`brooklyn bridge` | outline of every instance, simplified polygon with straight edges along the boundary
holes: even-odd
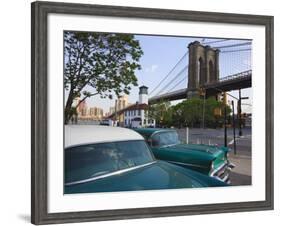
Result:
[[[238,41],[227,39],[221,39],[221,40],[206,42],[201,42],[195,41],[189,44],[186,52],[166,75],[152,90],[149,95],[149,103],[152,104],[161,101],[170,101],[184,99],[193,97],[199,94],[203,89],[205,97],[216,96],[220,93],[229,91],[238,90],[251,87],[252,83],[252,71],[251,60],[252,50],[251,46],[252,44],[250,40]]]

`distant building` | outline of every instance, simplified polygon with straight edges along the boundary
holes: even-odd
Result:
[[[90,118],[97,120],[101,120],[103,117],[103,109],[101,108],[95,107],[91,107],[89,110],[89,114]]]
[[[109,114],[113,114],[115,111],[115,107],[113,106],[114,107],[110,107],[109,110]]]
[[[103,110],[102,108],[94,107],[88,107],[86,100],[83,100],[81,103],[80,97],[78,97],[74,99],[72,107],[77,107],[76,110],[78,115],[78,119],[81,120],[101,120],[103,117]]]
[[[155,127],[155,120],[151,119],[149,119],[148,114],[148,87],[142,85],[139,89],[139,101],[135,104],[130,106],[124,110],[124,114],[125,118],[124,117],[125,126],[134,128],[141,127],[147,127],[152,126],[150,127]]]
[[[128,95],[124,95],[120,97],[115,101],[115,105],[109,108],[109,113],[111,114],[115,112],[116,111],[114,110],[119,111],[125,108],[129,105],[130,105],[128,101]]]
[[[110,113],[106,116],[108,116],[112,115],[116,112],[114,111],[119,112],[123,109],[124,109],[130,105],[131,105],[128,101],[128,95],[124,95],[120,97],[115,101],[115,106],[110,107],[109,112]],[[117,115],[115,116],[117,116],[117,120],[119,123],[119,125],[124,126],[124,114],[122,113]]]
[[[77,107],[78,117],[81,116],[87,116],[88,114],[88,109],[87,104],[85,100],[83,100],[79,105],[79,106]]]
[[[148,126],[154,127],[155,125],[155,120],[151,119],[148,119],[148,87],[142,85],[139,89],[139,100],[134,104],[132,104],[108,116],[108,118],[113,118],[114,120],[116,116],[118,121],[120,126],[130,127],[134,128],[141,127],[150,127]],[[124,121],[119,121],[120,117]]]

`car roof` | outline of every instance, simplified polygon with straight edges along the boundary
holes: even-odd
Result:
[[[166,131],[174,131],[174,129],[157,128],[137,128],[133,130],[135,130],[135,131],[141,134],[150,136],[152,134],[155,132]]]
[[[87,125],[65,125],[65,147],[75,146],[77,145],[93,143],[99,143],[116,141],[137,140],[143,140],[143,137],[141,135],[134,131],[129,129],[118,127],[109,126]]]

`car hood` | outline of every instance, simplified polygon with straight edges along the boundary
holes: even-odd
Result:
[[[207,145],[187,144],[179,144],[175,145],[169,146],[153,149],[156,158],[176,163],[179,162],[185,164],[190,164],[195,167],[199,167],[201,170],[209,172],[211,163],[213,162],[215,167],[216,168],[225,162],[226,162],[226,152],[228,151],[227,147],[226,149],[219,147]]]
[[[78,193],[106,192],[122,191],[145,190],[161,189],[182,188],[207,187],[208,186],[224,186],[226,185],[216,180],[211,180],[206,176],[202,175],[190,170],[188,170],[178,166],[161,161],[156,161],[149,165],[136,169],[115,175],[99,179],[89,182],[73,185],[65,186],[65,194]]]
[[[210,161],[222,155],[223,156],[225,155],[225,151],[219,147],[206,145],[190,144],[180,144],[176,145],[164,147],[160,148],[162,149],[166,149],[177,152],[178,153],[184,154],[185,153],[189,155],[191,155],[198,156],[202,158]]]

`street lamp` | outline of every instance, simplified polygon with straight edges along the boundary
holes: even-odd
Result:
[[[235,99],[236,99],[238,103],[237,104],[237,115],[239,127],[239,136],[242,136],[242,132],[241,117],[241,101],[244,99],[249,99],[249,97],[241,97],[241,89],[239,89],[239,98],[236,97],[226,92],[225,91],[226,95],[230,96]],[[221,92],[225,92],[224,91],[218,88],[212,88]]]
[[[237,109],[239,124],[239,136],[242,136],[242,127],[241,116],[242,112],[241,105],[242,100],[247,99],[249,99],[249,97],[241,97],[241,89],[239,89],[239,97],[238,102]]]
[[[206,95],[206,89],[202,87],[200,87],[198,91],[199,92],[199,96],[202,96],[203,98],[203,104],[202,119],[202,127],[204,130],[205,118],[205,109]]]

